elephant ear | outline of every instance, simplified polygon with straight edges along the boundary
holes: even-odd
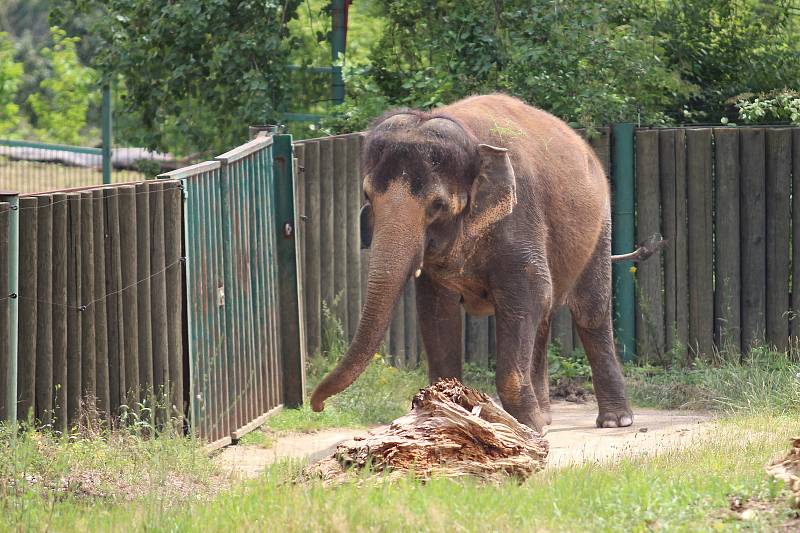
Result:
[[[362,207],[360,211],[360,232],[361,248],[366,249],[370,247],[372,239],[374,222],[373,211],[370,203],[366,202]]]
[[[480,144],[481,164],[480,172],[474,181],[471,189],[469,209],[466,222],[467,233],[472,237],[480,236],[492,225],[512,213],[517,202],[515,173],[511,163],[507,149],[484,144]]]

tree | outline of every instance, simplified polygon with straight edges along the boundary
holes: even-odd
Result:
[[[90,68],[83,65],[79,60],[76,49],[77,37],[67,37],[65,31],[57,27],[51,29],[53,45],[42,50],[40,55],[50,64],[51,74],[40,82],[38,91],[27,98],[34,115],[34,128],[37,138],[48,141],[75,144],[79,144],[87,126],[87,116],[90,105],[99,97],[96,73]]]
[[[15,102],[15,98],[20,84],[23,71],[21,64],[14,61],[14,52],[12,44],[6,33],[0,32],[0,134],[5,134],[11,131],[15,126],[18,121],[18,116],[19,108]]]
[[[275,122],[286,100],[287,58],[291,46],[286,29],[286,22],[296,11],[299,0],[198,0],[191,2],[174,2],[170,0],[69,0],[65,3],[72,11],[63,9],[54,14],[56,18],[69,17],[73,11],[94,12],[92,29],[97,45],[93,62],[107,82],[123,80],[125,97],[116,113],[134,114],[140,117],[143,128],[140,138],[149,147],[184,152],[211,150],[221,151],[239,143],[245,138],[248,124]]]

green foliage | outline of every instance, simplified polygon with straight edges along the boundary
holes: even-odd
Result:
[[[143,139],[148,147],[168,148],[181,153],[210,150],[219,152],[246,139],[248,124],[275,123],[286,97],[287,61],[290,44],[285,23],[294,16],[300,0],[276,1],[201,0],[190,2],[175,2],[168,0],[69,0],[55,18],[68,18],[74,10],[98,12],[92,30],[97,40],[97,50],[93,62],[107,80],[124,79],[126,99],[118,113],[135,113],[141,118]]]
[[[22,64],[14,61],[14,52],[12,44],[6,33],[0,32],[0,136],[10,131],[16,126],[18,119],[19,106],[15,102],[15,100],[23,72]]]
[[[630,2],[629,16],[648,17],[656,21],[655,29],[665,52],[663,57],[667,67],[698,88],[698,93],[685,103],[685,119],[689,121],[718,121],[722,118],[735,119],[735,111],[726,103],[730,98],[745,92],[765,92],[795,85],[800,77],[797,16],[793,11],[792,2],[765,2],[758,0],[675,0],[655,2],[648,0]]]
[[[763,93],[756,95],[748,94],[737,96],[735,105],[738,110],[739,117],[744,123],[752,124],[773,122],[789,122],[796,125],[800,125],[800,92],[793,90],[786,90]]]
[[[71,144],[79,144],[87,123],[87,115],[90,106],[98,97],[97,77],[92,69],[81,64],[76,51],[77,38],[67,37],[65,31],[57,27],[51,29],[53,45],[42,50],[41,55],[51,66],[52,72],[50,76],[41,81],[38,92],[28,96],[28,103],[34,114],[34,126],[37,137],[41,140]]]
[[[661,408],[698,408],[740,413],[771,413],[777,415],[789,414],[796,416],[800,411],[800,365],[788,353],[776,353],[761,347],[751,351],[747,359],[742,363],[726,358],[712,364],[696,358],[689,366],[667,368],[649,365],[640,366],[630,365],[626,367],[627,387],[631,400],[636,404]]]
[[[561,354],[561,348],[557,340],[552,342],[548,348],[548,364],[550,377],[550,381],[557,384],[561,378],[572,379],[591,380],[591,371],[585,351],[581,348],[577,348],[567,355]]]

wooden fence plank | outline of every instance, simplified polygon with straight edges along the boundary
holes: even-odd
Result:
[[[404,334],[406,358],[406,364],[411,368],[415,368],[418,364],[419,360],[419,356],[417,344],[417,328],[416,307],[415,286],[414,279],[407,281],[404,292]]]
[[[464,355],[465,361],[476,365],[482,368],[488,368],[488,323],[486,319],[465,314],[464,331]]]
[[[659,178],[661,190],[662,233],[668,244],[663,251],[664,279],[665,340],[665,350],[672,350],[676,340],[677,307],[676,302],[676,233],[677,229],[676,212],[675,130],[659,130]]]
[[[103,189],[92,190],[92,200],[94,212],[93,228],[94,282],[95,358],[96,392],[98,410],[108,418],[112,414],[110,398],[109,369],[109,355],[107,319],[106,265],[105,250],[106,231],[105,218],[105,206]]]
[[[152,408],[153,382],[152,334],[150,286],[150,223],[149,206],[150,184],[145,183],[135,185],[136,195],[136,220],[137,238],[136,261],[138,341],[139,376],[140,400],[147,402],[148,406]]]
[[[740,236],[740,182],[739,131],[733,128],[719,128],[714,130],[715,142],[716,198],[715,279],[715,341],[720,349],[729,348],[738,352],[741,348],[741,324],[740,313],[741,299]]]
[[[123,324],[122,332],[124,348],[124,381],[125,389],[120,391],[122,404],[133,410],[137,410],[136,402],[140,399],[139,368],[139,349],[138,316],[137,261],[136,194],[134,186],[122,186],[119,191],[118,203],[119,217],[119,234],[120,262],[121,296]]]
[[[37,221],[37,297],[39,301],[37,309],[36,370],[36,417],[44,425],[52,424],[53,406],[53,314],[53,298],[52,283],[53,279],[52,242],[53,223],[52,216],[52,197],[48,195],[38,196]]]
[[[67,422],[70,427],[78,420],[81,401],[81,319],[79,311],[81,291],[81,243],[82,239],[81,224],[81,199],[79,193],[72,193],[67,196],[68,214],[67,255],[67,315],[67,344],[68,348],[67,371],[67,409],[68,413]]]
[[[766,210],[766,340],[769,346],[784,352],[788,346],[789,326],[788,316],[789,312],[791,209],[792,151],[792,131],[787,128],[767,128],[765,142],[766,158],[766,179],[765,188]]]
[[[791,289],[792,297],[792,336],[795,338],[800,338],[800,128],[792,128],[793,143],[792,146],[793,175],[792,216],[793,223],[792,228],[792,285]]]
[[[689,266],[688,219],[688,194],[687,171],[686,130],[682,129],[675,132],[675,189],[676,207],[675,211],[676,231],[674,244],[675,250],[676,294],[676,339],[679,344],[680,348],[673,348],[674,355],[681,357],[688,357],[689,335]]]
[[[52,319],[53,400],[54,418],[54,428],[59,431],[64,432],[68,429],[67,409],[68,405],[67,395],[68,377],[67,304],[67,277],[68,263],[70,259],[67,255],[69,229],[68,207],[66,194],[59,193],[52,195],[52,264],[61,266],[52,269],[52,299],[53,303],[51,307]]]
[[[34,197],[22,197],[19,201],[20,222],[19,227],[19,327],[17,381],[18,404],[17,411],[19,420],[25,420],[30,416],[35,416],[36,363],[37,319],[37,306],[39,298],[37,294],[37,251],[38,199]]]
[[[321,300],[330,307],[333,303],[335,297],[334,282],[334,204],[334,193],[333,189],[334,177],[334,159],[333,140],[329,139],[319,140],[320,164],[320,171],[319,175],[320,185],[320,246]]]
[[[711,129],[690,129],[686,132],[687,150],[688,210],[689,266],[690,346],[697,355],[711,355],[713,351],[713,252],[712,218],[713,192]]]
[[[169,342],[167,326],[168,322],[167,318],[166,256],[164,222],[164,211],[165,183],[152,183],[151,187],[150,202],[150,227],[151,231],[150,254],[151,281],[150,286],[152,334],[153,368],[154,389],[158,416],[157,421],[162,428],[166,424],[170,414],[168,407],[170,402],[169,389],[170,380],[169,367]]]
[[[601,127],[597,129],[597,135],[593,136],[589,141],[589,143],[593,148],[607,175],[610,173],[611,161],[610,162],[611,152],[610,144],[611,138],[610,127]]]
[[[107,327],[109,387],[109,413],[113,415],[119,414],[119,407],[125,403],[125,383],[122,298],[122,281],[119,212],[119,189],[104,189],[103,193],[105,208],[105,226],[106,230],[105,245],[105,279],[106,305]]]
[[[95,321],[94,264],[93,228],[94,224],[94,203],[91,191],[81,193],[81,228],[82,234],[81,247],[81,290],[80,294],[81,342],[82,351],[81,356],[81,372],[82,376],[81,395],[89,413],[93,413],[97,396],[96,381]]]
[[[349,338],[347,290],[347,186],[347,169],[348,151],[347,139],[343,137],[335,137],[334,142],[333,196],[334,230],[334,297],[339,300],[335,312],[342,325],[345,336]]]
[[[346,224],[347,232],[347,278],[346,282],[347,292],[348,339],[352,340],[358,324],[362,304],[361,293],[361,281],[359,215],[361,205],[362,189],[360,174],[360,160],[361,138],[358,134],[347,135],[347,167],[346,172],[347,204],[346,208],[347,216]]]
[[[319,142],[314,141],[305,143],[305,155],[306,204],[305,213],[307,217],[306,256],[306,274],[307,284],[305,288],[306,302],[306,326],[308,334],[308,351],[312,357],[318,354],[321,346],[321,288],[320,284],[321,268],[321,242],[320,173]]]
[[[574,342],[572,316],[568,307],[564,305],[560,305],[554,310],[551,316],[551,321],[550,336],[551,342],[557,342],[562,354],[569,355],[574,350]]]
[[[184,263],[181,259],[184,255],[182,243],[183,233],[183,202],[182,191],[176,183],[171,183],[166,187],[164,202],[165,253],[166,271],[168,354],[170,386],[170,400],[171,416],[175,418],[175,426],[178,431],[182,431],[185,413],[184,400],[184,359],[183,337]]]
[[[662,267],[659,255],[637,265],[636,278],[636,320],[637,354],[643,358],[658,361],[663,358],[665,342],[663,288]],[[659,133],[655,130],[638,130],[635,137],[636,149],[636,237],[638,242],[643,242],[655,233],[661,233],[659,154]]]
[[[740,132],[741,186],[740,213],[741,221],[741,250],[742,254],[741,269],[742,284],[741,297],[742,349],[745,353],[755,344],[762,343],[765,327],[766,273],[765,248],[765,149],[764,128],[742,128]]]

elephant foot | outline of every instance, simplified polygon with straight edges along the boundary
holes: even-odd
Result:
[[[614,428],[631,426],[633,422],[633,414],[630,408],[624,407],[626,408],[612,409],[601,409],[596,420],[596,424],[598,428]]]

